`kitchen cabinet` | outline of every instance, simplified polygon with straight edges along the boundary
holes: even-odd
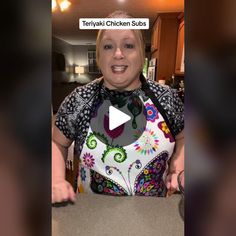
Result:
[[[180,16],[180,22],[178,32],[178,37],[177,48],[176,59],[175,74],[179,75],[184,74],[184,41],[184,18],[183,14],[181,15]]]
[[[152,28],[151,43],[151,58],[156,58],[156,72],[155,79],[156,81],[163,80],[169,80],[175,72],[176,62],[177,42],[178,38],[179,22],[179,18],[180,12],[173,12],[171,13],[158,13],[155,21]]]
[[[159,38],[160,34],[160,26],[161,22],[160,18],[158,18],[154,25],[152,29],[151,42],[151,51],[152,53],[157,50],[158,50],[160,37]]]

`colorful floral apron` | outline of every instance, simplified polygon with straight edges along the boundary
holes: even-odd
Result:
[[[101,124],[101,133],[95,135],[90,125],[79,160],[78,178],[77,183],[79,193],[95,193],[113,195],[132,195],[155,196],[166,196],[167,190],[164,181],[168,168],[168,162],[174,150],[175,142],[173,137],[163,117],[154,104],[151,99],[146,97],[143,91],[140,89],[126,97],[120,97],[117,95],[119,103],[123,101],[125,106],[132,111],[133,117],[132,127],[125,127],[125,124],[117,128],[115,133],[108,130],[108,114],[104,114],[104,120]],[[133,109],[136,105],[129,102],[135,96],[139,96],[146,109],[145,114],[147,122],[143,130],[138,130],[136,122],[141,111],[139,108]],[[116,140],[122,140],[122,135],[125,135],[125,132],[133,132],[133,136],[137,135],[137,132],[143,132],[141,136],[128,145],[120,146],[115,143]],[[97,112],[95,110],[90,123],[97,120]],[[102,106],[102,101],[98,107]],[[103,101],[108,98],[104,97]],[[111,96],[114,98],[114,94]]]

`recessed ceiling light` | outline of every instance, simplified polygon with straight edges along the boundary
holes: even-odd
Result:
[[[72,3],[67,0],[64,0],[60,2],[60,7],[61,11],[63,11],[67,9],[68,9],[71,4]]]

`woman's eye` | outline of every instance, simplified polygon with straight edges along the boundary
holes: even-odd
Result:
[[[102,47],[106,50],[111,49],[112,49],[112,45],[111,44],[107,44]]]
[[[126,45],[125,43],[125,48],[132,49],[134,48],[134,44],[131,44],[127,43]]]

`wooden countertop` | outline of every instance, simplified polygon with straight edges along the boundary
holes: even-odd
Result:
[[[55,236],[109,236],[144,236],[148,235],[163,236],[180,236],[184,235],[184,223],[179,212],[179,205],[181,198],[181,196],[177,194],[167,198],[147,197],[140,196],[126,197],[117,197],[94,194],[78,194],[76,202],[74,205],[69,205],[62,207],[52,208],[52,235]]]

